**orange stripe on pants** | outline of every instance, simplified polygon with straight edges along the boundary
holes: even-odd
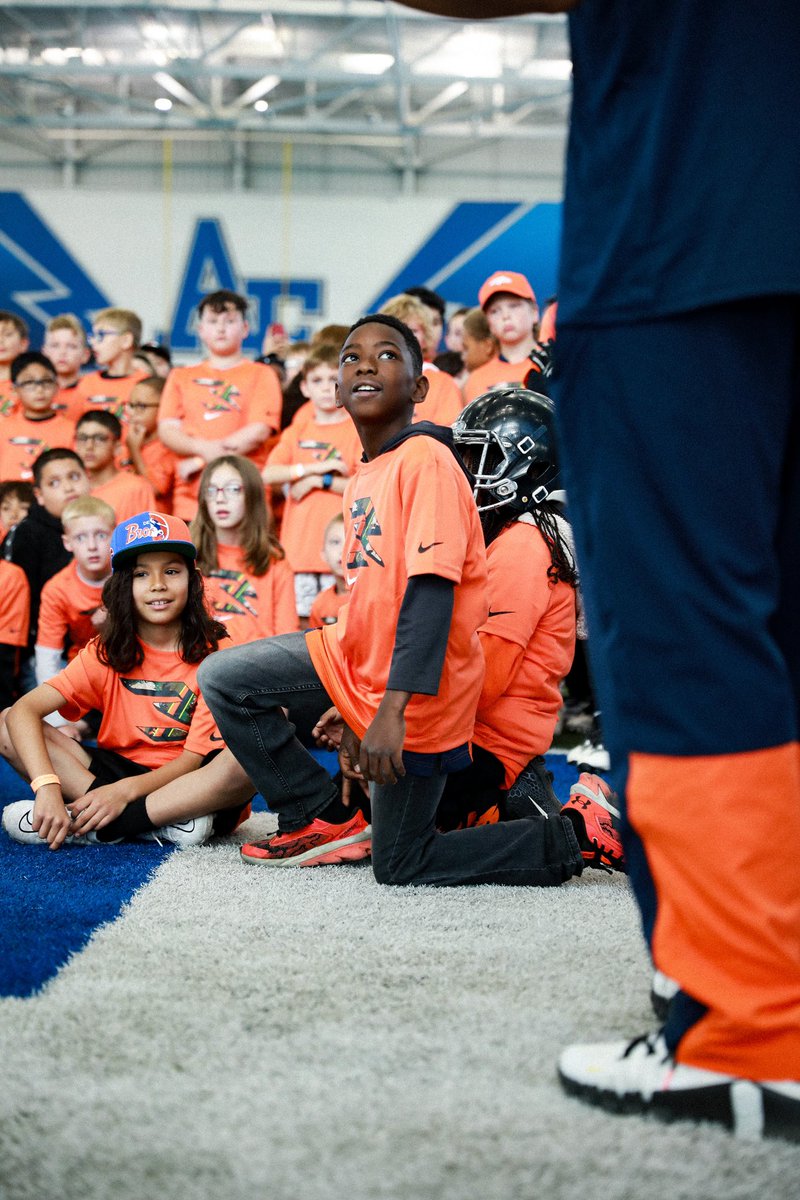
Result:
[[[800,821],[800,747],[794,743],[778,747],[729,755],[684,758],[636,753],[630,755],[627,794],[628,818],[644,843],[658,901],[652,947],[655,964],[710,1010],[682,1038],[676,1056],[680,1062],[755,1079],[800,1079],[800,855],[797,844]]]

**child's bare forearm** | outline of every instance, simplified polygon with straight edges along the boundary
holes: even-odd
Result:
[[[64,702],[63,696],[54,688],[45,682],[19,699],[8,712],[6,718],[6,729],[18,760],[29,780],[39,776],[53,773],[52,762],[48,751],[43,728],[43,719],[57,710]]]

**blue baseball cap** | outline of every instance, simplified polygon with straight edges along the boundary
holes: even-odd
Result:
[[[146,511],[130,517],[116,526],[111,539],[111,566],[113,572],[139,554],[150,551],[174,551],[193,563],[196,558],[196,550],[187,525],[177,517],[161,513]]]

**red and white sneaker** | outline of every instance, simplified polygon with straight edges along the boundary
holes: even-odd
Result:
[[[267,841],[243,845],[240,856],[247,864],[284,867],[335,864],[363,859],[371,855],[371,828],[359,809],[348,822],[338,825],[329,823],[317,818],[299,830],[275,835]]]
[[[626,872],[624,853],[619,834],[611,818],[619,819],[620,813],[614,802],[618,797],[598,775],[584,772],[580,775],[577,783],[572,786],[569,799],[562,809],[562,814],[572,822],[585,864],[604,870]]]

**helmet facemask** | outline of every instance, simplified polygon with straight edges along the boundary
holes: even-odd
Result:
[[[511,438],[499,436],[494,430],[466,428],[460,421],[454,427],[455,440],[464,461],[474,480],[473,492],[479,513],[509,505],[520,511],[544,502],[549,494],[546,486],[534,486],[532,495],[529,473],[543,466],[536,458],[539,436],[544,437],[548,431],[543,427],[533,436],[524,433],[516,444]],[[520,488],[525,493],[524,500],[519,496]]]

